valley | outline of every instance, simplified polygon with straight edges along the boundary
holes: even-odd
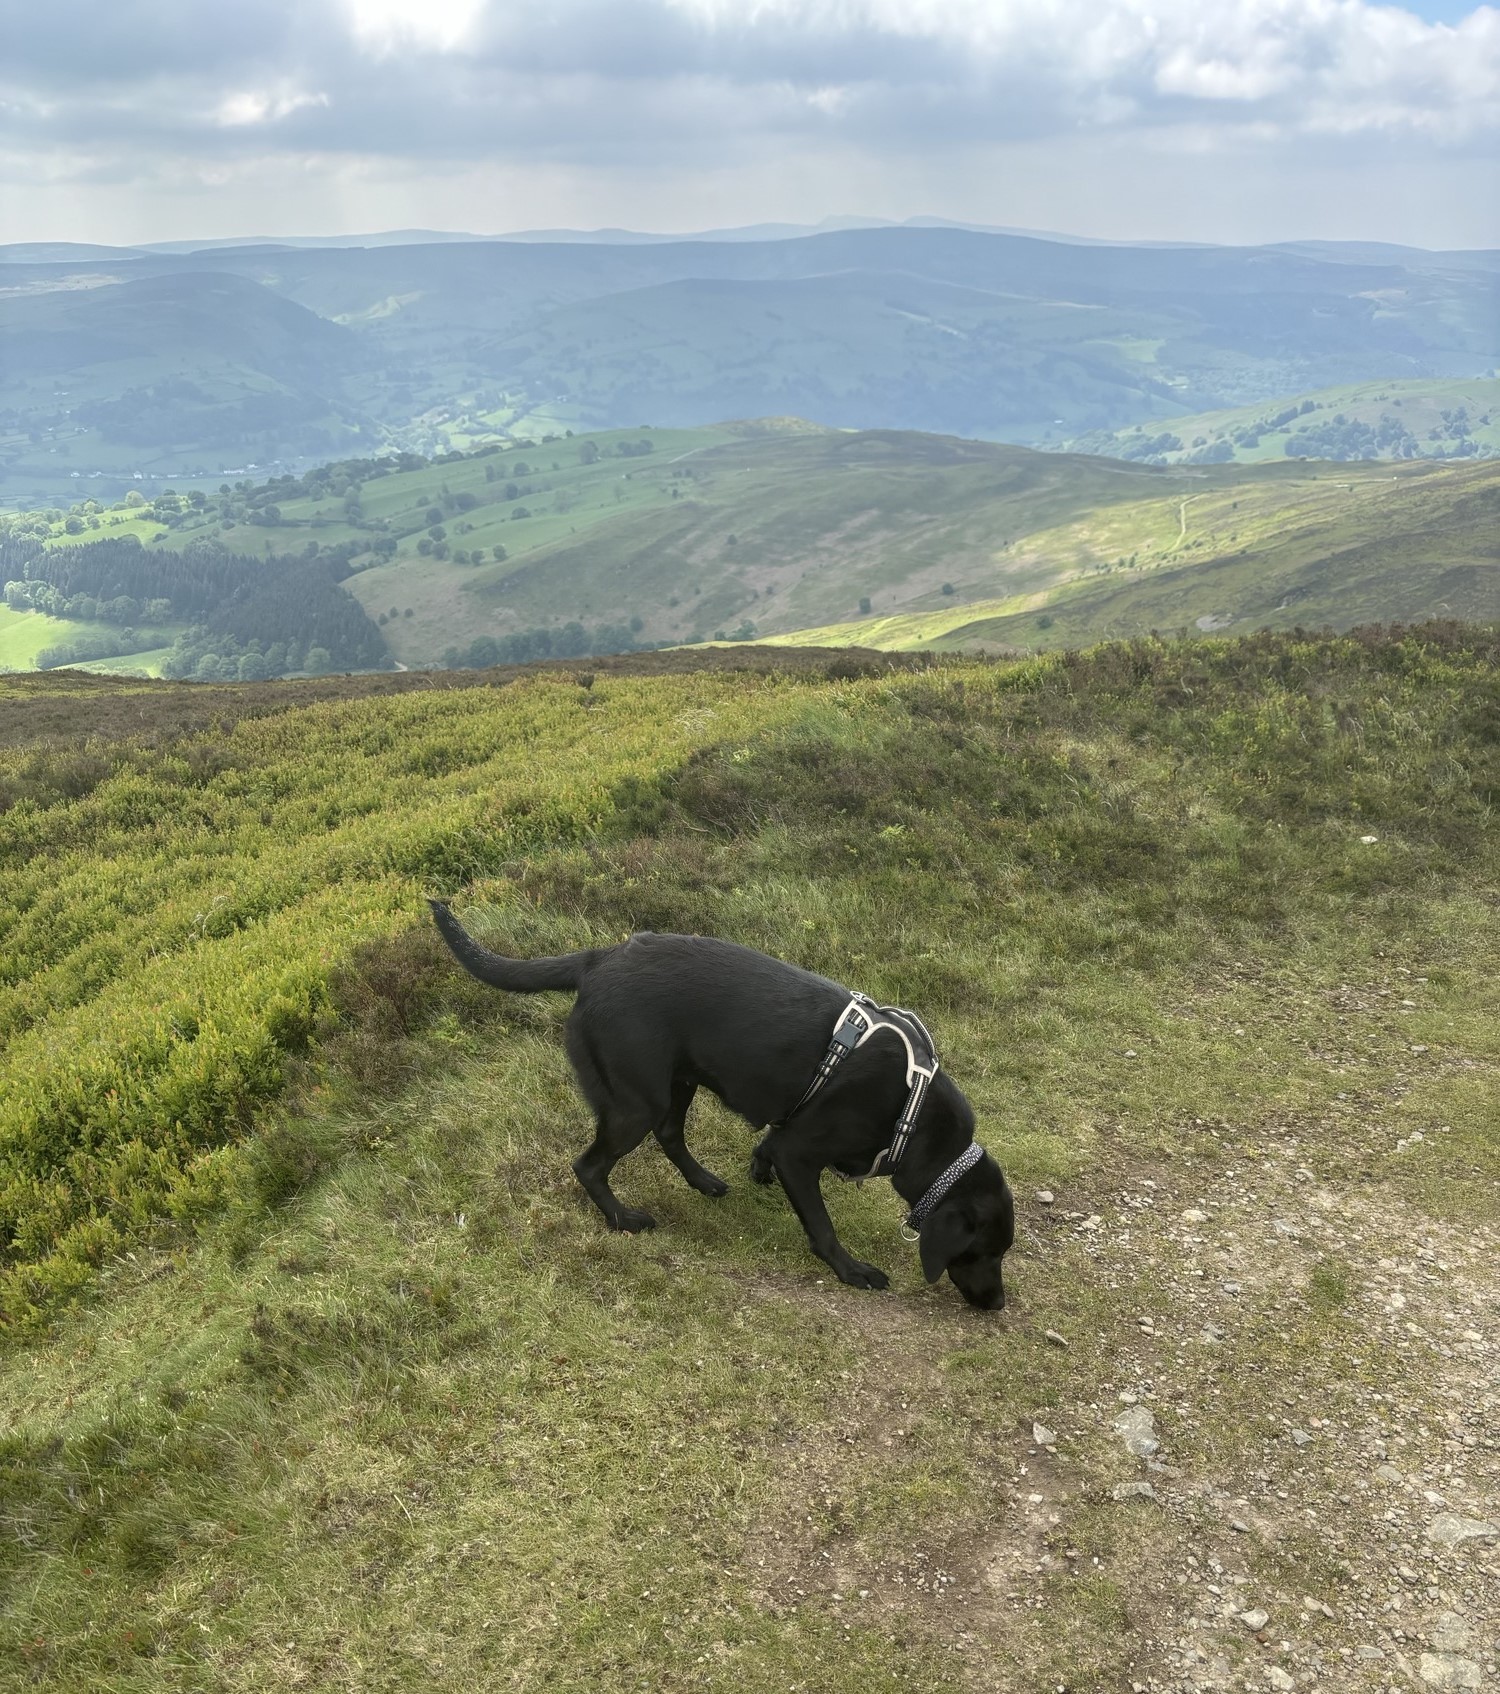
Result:
[[[1495,614],[1500,463],[1490,460],[1158,466],[901,431],[833,431],[790,418],[689,429],[559,435],[425,461],[416,456],[335,462],[304,475],[176,494],[12,515],[6,544],[36,559],[7,569],[53,572],[98,539],[158,558],[159,593],[225,555],[240,560],[224,581],[275,580],[278,604],[338,583],[371,625],[366,648],[347,633],[326,649],[332,669],[378,662],[410,667],[469,665],[714,641],[1042,649],[1164,629],[1203,632]],[[239,663],[296,634],[291,625],[239,620],[214,650]],[[7,651],[22,655],[48,645],[21,612]],[[162,641],[140,631],[137,647],[160,669]],[[196,617],[178,600],[179,630]]]
[[[978,230],[906,227],[838,230],[779,240],[687,240],[650,243],[499,241],[305,247],[219,244],[191,251],[0,249],[0,500],[57,501],[84,481],[112,500],[132,482],[300,473],[321,460],[398,448],[432,454],[528,436],[790,414],[838,428],[883,427],[1050,446],[1137,429],[1152,438],[1215,408],[1256,408],[1336,384],[1469,381],[1496,365],[1500,278],[1493,255],[1335,249],[1093,246]]]

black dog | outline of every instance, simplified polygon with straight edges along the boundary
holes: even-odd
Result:
[[[594,1141],[574,1163],[576,1175],[611,1227],[629,1232],[655,1227],[650,1213],[621,1204],[608,1183],[614,1165],[652,1133],[690,1185],[704,1194],[722,1196],[728,1186],[694,1159],[683,1140],[686,1114],[700,1084],[756,1127],[771,1126],[752,1155],[751,1174],[759,1182],[778,1177],[816,1252],[846,1284],[872,1290],[889,1286],[885,1273],[852,1257],[837,1239],[818,1185],[825,1167],[847,1176],[865,1175],[890,1140],[909,1094],[899,1041],[878,1033],[850,1054],[821,1091],[800,1109],[797,1104],[828,1050],[832,1031],[852,996],[829,980],[742,946],[710,938],[644,932],[617,946],[528,961],[507,959],[474,943],[443,904],[433,901],[436,925],[460,963],[482,982],[511,992],[574,991],[579,996],[564,1030],[567,1053],[598,1123]],[[939,1069],[921,1103],[908,1151],[891,1174],[894,1187],[921,1214],[921,1200],[950,1181],[920,1225],[920,1260],[929,1284],[946,1272],[970,1303],[990,1310],[1004,1305],[1001,1260],[1014,1238],[1013,1198],[999,1166],[986,1154],[968,1153],[969,1166],[951,1178],[973,1140],[974,1113],[963,1095]]]

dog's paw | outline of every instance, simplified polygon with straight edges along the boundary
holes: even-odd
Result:
[[[769,1156],[762,1154],[758,1149],[750,1155],[749,1174],[752,1181],[761,1185],[770,1185],[775,1179],[775,1170]]]
[[[657,1225],[654,1216],[645,1210],[635,1208],[621,1207],[610,1221],[612,1228],[625,1233],[636,1233],[654,1229]]]
[[[889,1276],[877,1267],[860,1261],[851,1261],[846,1271],[840,1273],[841,1280],[850,1286],[869,1291],[877,1291],[889,1289]]]
[[[691,1185],[699,1192],[712,1198],[721,1198],[729,1192],[729,1184],[714,1174],[705,1170],[697,1177],[691,1179]]]

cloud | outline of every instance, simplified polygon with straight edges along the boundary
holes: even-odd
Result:
[[[1462,153],[1492,148],[1500,125],[1500,11],[1485,5],[1450,27],[1365,0],[630,0],[239,0],[230,8],[205,8],[197,0],[66,1],[13,9],[0,76],[0,151],[11,171],[60,179],[136,165],[140,179],[256,169],[272,158],[335,169],[566,166],[580,171],[729,170],[794,155],[907,164],[1007,146],[1180,135],[1227,156],[1269,146],[1375,144]]]

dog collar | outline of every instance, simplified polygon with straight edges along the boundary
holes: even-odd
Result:
[[[971,1142],[961,1155],[937,1178],[911,1209],[902,1227],[903,1236],[911,1242],[919,1238],[920,1228],[936,1207],[958,1182],[984,1155],[984,1149],[978,1142]]]

